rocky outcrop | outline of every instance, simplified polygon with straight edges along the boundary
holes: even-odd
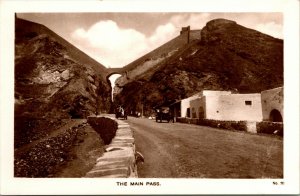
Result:
[[[104,66],[92,59],[75,47],[43,25],[16,18],[15,39],[15,125],[17,125],[15,131],[15,145],[19,146],[25,142],[33,140],[34,135],[44,135],[37,132],[43,132],[50,131],[48,126],[56,126],[60,119],[79,118],[84,118],[92,114],[109,111],[111,102],[111,88],[110,84],[106,79],[107,71]],[[33,127],[23,130],[29,124],[38,124],[42,118],[44,127],[40,126],[38,130],[34,130]],[[28,138],[19,137],[20,134],[28,136]]]
[[[58,117],[67,118],[80,118],[102,111],[108,111],[110,107],[110,85],[106,80],[106,68],[89,57],[47,28],[41,25],[20,19],[16,19],[15,68],[15,79],[16,116]]]
[[[217,19],[208,22],[205,27],[201,30],[201,39],[193,40],[181,47],[171,56],[158,64],[155,69],[150,70],[140,75],[137,79],[122,86],[122,91],[116,95],[115,101],[119,104],[124,105],[128,111],[139,112],[143,111],[144,115],[151,115],[154,106],[162,104],[171,103],[177,100],[185,98],[203,90],[229,90],[236,93],[256,93],[283,85],[283,40],[274,38],[270,36],[242,26],[233,21],[222,19]],[[164,53],[169,53],[167,49]]]

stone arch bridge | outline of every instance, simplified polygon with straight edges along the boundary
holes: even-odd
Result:
[[[119,74],[123,76],[126,76],[127,78],[128,70],[126,66],[125,67],[119,68],[107,68],[107,72],[106,79],[107,81],[111,81],[109,79],[109,77],[114,74]]]
[[[115,74],[119,74],[123,75],[127,73],[127,69],[124,67],[120,68],[109,68],[107,69],[108,73],[106,77],[108,78],[112,75]]]

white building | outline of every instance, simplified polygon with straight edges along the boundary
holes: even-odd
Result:
[[[179,102],[180,106],[180,117],[186,117],[190,118],[191,117],[190,104],[191,101],[196,99],[200,97],[201,95],[201,93],[197,93],[190,97],[183,99]]]
[[[181,105],[181,117],[201,118],[218,120],[231,121],[262,121],[262,112],[261,95],[260,93],[250,94],[233,94],[229,91],[215,91],[205,90],[189,98],[182,100]],[[188,116],[188,111],[190,111],[190,116]]]

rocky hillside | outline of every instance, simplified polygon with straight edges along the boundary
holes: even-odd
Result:
[[[47,131],[46,129],[54,128],[59,119],[80,118],[84,118],[88,115],[108,111],[110,106],[111,89],[110,85],[106,79],[107,72],[105,67],[89,57],[81,51],[56,34],[45,26],[39,24],[16,18],[15,25],[15,130],[16,146],[27,143],[33,138]],[[19,137],[23,141],[18,141]]]
[[[164,64],[170,58],[176,53],[185,45],[189,42],[196,40],[200,40],[200,30],[194,30],[189,32],[189,36],[187,30],[182,30],[180,35],[145,55],[141,57],[129,64],[124,67],[127,73],[125,76],[118,78],[116,82],[116,86],[113,92],[117,94],[121,91],[123,86],[128,83],[143,78],[144,73],[152,73],[155,71],[160,69],[160,65]]]
[[[142,111],[142,106],[146,115],[152,111],[152,107],[156,105],[184,98],[196,93],[204,89],[219,90],[230,90],[234,92],[245,93],[253,93],[283,85],[283,40],[274,38],[270,36],[251,29],[246,28],[233,21],[222,19],[217,19],[208,22],[202,30],[199,39],[195,39],[183,45],[162,61],[157,64],[155,69],[150,69],[143,73],[135,80],[119,86],[121,89],[116,97],[117,104],[122,104],[129,110],[136,111]],[[171,51],[164,51],[168,55]]]

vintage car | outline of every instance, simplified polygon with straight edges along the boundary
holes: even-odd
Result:
[[[156,122],[163,122],[161,121],[166,120],[168,122],[172,121],[173,122],[174,122],[174,118],[170,111],[170,108],[165,106],[161,106],[163,107],[157,107],[155,108],[156,114]]]

